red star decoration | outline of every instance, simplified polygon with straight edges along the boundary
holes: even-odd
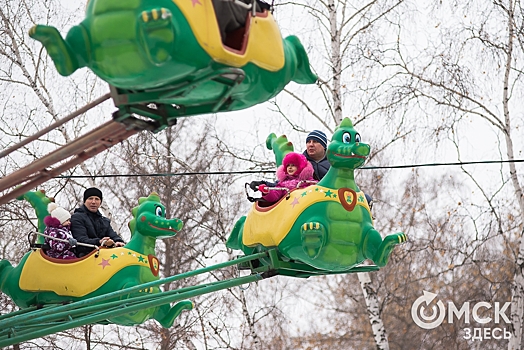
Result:
[[[191,0],[192,2],[193,7],[195,7],[196,4],[202,5],[199,0]]]
[[[102,258],[102,262],[99,264],[97,265],[101,265],[103,269],[107,266],[111,266],[109,262],[109,259],[106,259]]]
[[[289,205],[292,205],[293,208],[296,207],[294,206],[299,204],[298,198],[294,198],[293,202]]]

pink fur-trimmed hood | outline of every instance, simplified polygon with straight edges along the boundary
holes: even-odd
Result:
[[[282,165],[277,168],[276,175],[278,182],[276,187],[284,187],[290,190],[294,190],[298,187],[303,188],[312,184],[305,182],[299,185],[300,181],[312,181],[316,183],[317,181],[313,179],[314,169],[304,155],[295,153],[289,153],[284,159]],[[267,202],[276,202],[286,194],[286,190],[274,190],[262,196]],[[286,171],[286,166],[291,163],[297,166],[297,170],[296,175],[288,175]]]
[[[311,165],[303,154],[291,152],[285,156],[281,166],[279,166],[276,173],[278,181],[283,181],[287,179],[298,179],[299,181],[308,180],[313,180],[313,175],[314,171]],[[292,176],[288,175],[286,171],[288,164],[293,164],[297,166],[297,170],[296,175]]]

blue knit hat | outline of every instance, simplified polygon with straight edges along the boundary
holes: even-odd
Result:
[[[321,131],[317,130],[313,130],[313,131],[309,133],[306,139],[306,143],[310,140],[312,139],[318,142],[325,148],[327,147],[327,138],[325,133]]]

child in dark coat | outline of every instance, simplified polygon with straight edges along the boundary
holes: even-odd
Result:
[[[311,165],[304,155],[290,151],[284,158],[281,166],[276,171],[277,182],[276,187],[284,187],[290,190],[296,189],[298,184],[299,188],[303,188],[317,182],[313,177],[314,171]],[[286,195],[288,191],[282,190],[270,190],[265,186],[263,185],[258,188],[263,194],[262,198],[269,202],[276,202]]]
[[[67,242],[62,242],[51,238],[57,238],[67,240],[72,237],[70,229],[70,222],[71,214],[65,209],[60,207],[55,203],[49,203],[48,208],[49,216],[44,217],[44,223],[46,227],[44,234],[51,237],[45,237],[45,242],[51,247],[46,251],[46,255],[53,258],[62,259],[72,259],[76,258],[72,246]]]

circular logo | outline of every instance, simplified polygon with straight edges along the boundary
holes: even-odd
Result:
[[[425,291],[423,291],[423,295],[416,299],[412,306],[411,311],[411,315],[413,320],[418,327],[425,329],[433,329],[441,325],[445,317],[445,307],[443,302],[439,300],[431,309],[432,310],[430,315],[426,315],[426,309],[432,301],[436,298],[437,294]]]

